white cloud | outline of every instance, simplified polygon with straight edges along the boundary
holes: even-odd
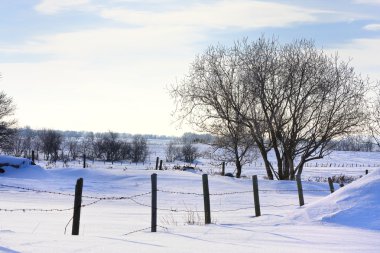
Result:
[[[369,24],[365,26],[364,25],[363,29],[371,31],[380,31],[380,24]]]
[[[204,28],[238,28],[242,29],[249,28],[278,27],[288,26],[297,23],[329,22],[334,21],[352,21],[357,19],[364,18],[362,14],[345,12],[323,9],[317,9],[307,8],[290,4],[285,4],[267,1],[233,0],[212,1],[206,2],[199,1],[183,3],[177,0],[149,0],[145,1],[129,0],[115,0],[103,2],[101,5],[95,3],[90,0],[43,0],[34,8],[44,14],[55,14],[61,11],[73,10],[90,11],[104,18],[139,26],[195,26]],[[148,10],[150,3],[158,4],[165,7],[166,11],[147,11],[143,11],[116,5],[114,4],[119,2],[130,3],[132,7],[136,3],[142,3]]]
[[[359,13],[346,12],[324,9],[317,9],[309,8],[288,4],[284,4],[266,1],[230,0],[205,2],[196,3],[182,8],[176,7],[169,10],[159,12],[151,11],[136,11],[132,9],[105,7],[99,9],[100,15],[104,18],[135,25],[146,26],[184,26],[201,27],[202,29],[213,28],[233,28],[246,29],[272,27],[284,27],[296,24],[333,22],[340,21],[351,21],[369,17]]]
[[[193,49],[193,45],[204,37],[192,29],[184,27],[161,27],[157,29],[153,27],[128,28],[127,29],[117,28],[103,28],[83,30],[75,32],[60,33],[51,35],[35,37],[22,45],[9,45],[0,47],[0,52],[25,54],[46,55],[53,57],[54,59],[77,60],[80,62],[92,62],[96,63],[97,60],[107,63],[114,61],[139,61],[147,58],[162,57],[166,55],[172,55],[174,51],[187,52]]]
[[[44,14],[55,14],[59,12],[64,10],[79,9],[88,8],[90,5],[90,0],[42,0],[39,4],[35,6],[35,9],[40,12]]]
[[[268,27],[272,26],[277,27],[286,26],[298,22],[311,22],[316,21],[313,11],[293,6],[282,4],[253,1],[248,1],[243,0],[239,1],[220,1],[207,4],[195,4],[190,7],[163,12],[136,11],[118,8],[114,8],[104,9],[101,13],[102,17],[131,24],[155,26],[163,25],[180,26],[195,26],[219,28],[234,27],[243,28]]]

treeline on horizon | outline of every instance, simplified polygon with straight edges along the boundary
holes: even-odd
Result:
[[[76,131],[72,130],[68,131],[48,129],[33,129],[29,127],[23,128],[14,128],[13,133],[1,146],[2,153],[15,156],[31,157],[32,151],[34,151],[37,159],[42,159],[54,162],[58,160],[65,161],[75,160],[82,157],[85,154],[88,159],[109,161],[113,162],[118,161],[145,162],[149,154],[148,141],[157,139],[164,140],[170,140],[167,146],[167,156],[188,162],[193,162],[199,155],[193,143],[212,143],[213,136],[207,134],[185,133],[180,137],[147,134],[139,135],[141,134],[119,133],[110,131],[106,132]]]
[[[169,140],[174,143],[188,143],[192,144],[199,143],[208,144],[212,146],[216,143],[217,137],[207,134],[203,134],[188,132],[179,137],[173,136],[149,134],[136,134],[112,132],[113,131],[103,132],[64,130],[40,129],[33,129],[27,126],[22,128],[16,128],[14,136],[11,140],[8,145],[2,147],[3,153],[18,156],[30,156],[32,150],[39,151],[44,151],[41,144],[44,134],[50,133],[51,143],[55,138],[58,144],[52,149],[63,151],[70,151],[74,160],[77,158],[79,153],[82,154],[89,150],[83,142],[87,142],[87,146],[92,141],[102,140],[103,143],[119,141],[119,146],[123,146],[121,142],[128,143],[144,142],[147,144],[149,140]],[[377,144],[373,141],[371,136],[349,136],[339,140],[334,140],[332,143],[334,151],[354,151],[371,152],[379,150]],[[106,155],[106,160],[112,160],[112,154]],[[135,157],[134,162],[139,161],[144,161],[145,159]],[[74,149],[79,149],[83,152],[75,152]],[[94,159],[96,155],[87,154]],[[125,155],[117,158],[126,158],[129,156]],[[117,159],[114,154],[115,161]]]
[[[59,130],[45,128],[39,129],[34,129],[28,126],[24,127],[14,129],[21,135],[25,135],[26,132],[30,131],[35,132],[35,134],[44,130],[51,130],[55,131],[59,133],[64,137],[71,138],[80,138],[85,136],[88,134],[100,135],[112,132],[117,133],[120,138],[125,139],[131,139],[137,135],[144,137],[146,139],[153,139],[172,140],[181,139],[185,141],[190,141],[196,143],[211,143],[214,137],[210,134],[203,134],[191,132],[186,132],[180,136],[168,135],[146,134],[134,134],[123,132],[108,131],[106,132],[86,131],[64,130]]]

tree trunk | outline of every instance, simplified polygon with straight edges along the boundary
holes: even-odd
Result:
[[[286,180],[290,180],[288,179],[295,180],[291,178],[294,173],[294,163],[293,159],[292,159],[290,154],[284,153],[284,157],[286,169],[285,168],[284,178],[282,179]]]
[[[283,158],[282,160],[280,152],[277,147],[274,147],[274,149],[277,161],[277,166],[278,176],[281,181],[283,178]]]
[[[237,170],[236,174],[236,178],[240,178],[242,169],[242,166],[239,159],[236,159],[236,170]]]
[[[274,178],[273,173],[271,169],[269,159],[268,161],[267,152],[264,150],[265,149],[259,146],[259,149],[263,159],[265,167],[267,174],[267,176],[269,180],[273,180]]]
[[[295,174],[294,163],[293,159],[290,158],[289,161],[290,176],[290,180],[295,180]]]
[[[267,174],[269,180],[274,180],[273,172],[272,172],[271,168],[270,163],[267,159],[267,157],[264,161],[265,167]]]
[[[301,161],[298,165],[296,170],[295,170],[297,173],[297,175],[301,175],[303,171],[303,167],[305,163],[304,161]]]
[[[283,159],[284,163],[284,167],[283,171],[284,171],[283,175],[282,180],[288,180],[289,178],[289,161],[287,156],[285,154]]]

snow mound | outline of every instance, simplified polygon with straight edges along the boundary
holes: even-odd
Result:
[[[0,161],[1,167],[4,171],[5,172],[0,174],[0,177],[25,178],[38,178],[42,177],[46,175],[46,171],[42,168],[41,167],[36,165],[32,165],[32,161],[29,159],[10,156],[6,156],[2,155],[0,157]]]
[[[0,164],[3,164],[12,165],[19,168],[22,168],[30,166],[32,162],[31,161],[31,160],[24,158],[10,156],[0,155]]]
[[[319,221],[338,224],[353,227],[363,228],[367,229],[380,230],[380,219],[379,215],[380,211],[380,199],[379,195],[380,191],[380,169],[379,169],[338,190],[332,194],[320,200],[313,203],[298,211],[293,217],[295,220],[308,222],[311,221]]]
[[[0,156],[0,161],[1,167],[4,171],[4,173],[0,173],[0,177],[8,178],[33,179],[54,179],[58,178],[75,179],[81,177],[85,179],[98,180],[115,180],[122,179],[128,177],[125,172],[121,171],[114,171],[102,169],[64,168],[46,169],[40,166],[36,165],[32,165],[31,160],[24,158],[15,157],[9,156]]]

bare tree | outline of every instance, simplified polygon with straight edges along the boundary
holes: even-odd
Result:
[[[29,127],[28,125],[27,127],[23,128],[15,128],[14,131],[15,133],[9,146],[4,149],[2,150],[6,152],[6,153],[18,156],[24,155],[26,157],[31,157],[32,150],[35,148],[35,143],[38,138],[37,137],[37,132]]]
[[[119,140],[119,134],[114,132],[109,131],[108,133],[102,135],[102,140],[101,140],[103,152],[106,154],[106,160],[109,161],[113,162],[117,160],[118,160],[118,156],[121,144]]]
[[[249,133],[242,123],[230,122],[226,122],[226,124],[221,124],[221,127],[217,133],[217,137],[212,144],[214,151],[214,156],[217,160],[227,162],[231,162],[235,164],[236,170],[236,177],[240,178],[242,171],[244,165],[251,162],[257,158],[257,152],[254,140],[251,137]]]
[[[368,122],[368,126],[372,137],[377,145],[378,146],[380,147],[380,82],[376,82],[378,83],[375,86],[375,94],[374,101],[371,105],[370,109],[371,115]]]
[[[94,158],[102,159],[106,159],[105,155],[104,138],[104,134],[96,133],[98,134],[95,134],[93,142],[93,146],[92,151],[93,149]]]
[[[28,126],[27,126],[24,128],[19,130],[21,133],[23,141],[22,145],[23,147],[23,151],[27,153],[28,156],[32,155],[31,154],[32,148],[32,144],[34,140],[36,137],[36,132],[33,130]]]
[[[195,60],[188,76],[182,83],[173,88],[172,93],[179,109],[177,116],[204,130],[208,130],[214,124],[233,122],[248,128],[251,136],[255,142],[263,159],[269,179],[293,179],[297,173],[301,175],[305,162],[322,158],[331,151],[332,140],[356,131],[366,116],[364,111],[366,84],[347,62],[342,61],[336,56],[330,56],[315,47],[312,41],[300,40],[282,45],[275,39],[268,40],[262,37],[256,41],[250,42],[244,40],[229,48],[221,46],[211,47],[202,55]],[[273,149],[276,159],[275,166],[269,161],[268,154]]]
[[[299,40],[282,46],[275,40],[266,40],[262,38],[256,42],[244,44],[243,60],[248,69],[245,73],[250,93],[257,94],[255,101],[259,107],[268,128],[269,138],[276,156],[277,164],[277,170],[272,169],[278,179],[294,179],[296,174],[301,174],[305,163],[313,160],[322,158],[332,150],[331,141],[335,138],[341,137],[357,131],[364,121],[366,114],[364,113],[365,103],[366,82],[361,79],[347,63],[339,59],[338,55],[330,56],[316,48],[313,42],[305,40]],[[244,117],[254,133],[256,128],[251,119],[251,109]]]
[[[42,150],[45,154],[46,156],[46,160],[50,160],[55,161],[58,159],[58,152],[62,143],[62,134],[58,131],[50,129],[46,130],[46,129],[40,131],[38,135],[41,141],[42,145]]]
[[[34,130],[33,131],[35,135],[33,139],[32,140],[31,148],[36,151],[36,158],[38,161],[39,157],[39,152],[42,148],[42,142],[38,135],[38,131]]]
[[[245,83],[242,79],[244,77],[241,65],[242,60],[240,56],[239,47],[228,49],[222,46],[209,47],[204,54],[197,57],[193,64],[188,78],[181,84],[174,87],[171,93],[176,101],[179,110],[176,112],[179,119],[185,120],[193,126],[199,131],[209,133],[217,137],[216,145],[225,149],[225,158],[230,160],[232,154],[237,171],[237,177],[240,177],[244,159],[249,148],[254,144],[254,140],[250,137],[246,139],[243,133],[248,129],[244,124],[240,115],[242,110],[246,110],[246,101],[248,101]],[[265,139],[265,132],[261,138]]]
[[[190,142],[186,142],[182,147],[182,156],[184,161],[188,163],[193,163],[195,159],[199,157],[198,149]]]
[[[79,155],[80,151],[79,139],[75,137],[67,137],[64,142],[66,147],[67,153],[68,151],[68,156],[72,158],[70,159],[76,160]]]
[[[13,114],[14,116],[15,106],[11,97],[7,96],[4,92],[0,91],[0,149],[8,149],[12,146],[13,140],[18,131],[14,128],[16,124],[16,120],[12,118]]]
[[[88,132],[82,137],[79,143],[79,149],[80,149],[82,154],[85,154],[88,158],[93,159],[96,157],[94,152],[95,138],[95,134],[92,132]]]
[[[148,147],[147,144],[147,140],[141,135],[136,135],[133,137],[132,146],[132,153],[131,151],[132,157],[132,162],[145,162],[146,159],[149,153]]]
[[[17,157],[22,156],[24,150],[23,147],[23,139],[22,132],[19,130],[17,130],[15,134],[12,136],[13,137],[8,139],[11,140],[8,144],[9,145],[2,145],[2,151],[7,154],[13,155]]]
[[[181,149],[174,141],[170,141],[166,146],[166,162],[174,162],[176,160],[181,158]]]
[[[132,149],[133,151],[132,144],[126,141],[122,141],[121,140],[119,153],[120,159],[125,160],[131,159],[132,155]]]

